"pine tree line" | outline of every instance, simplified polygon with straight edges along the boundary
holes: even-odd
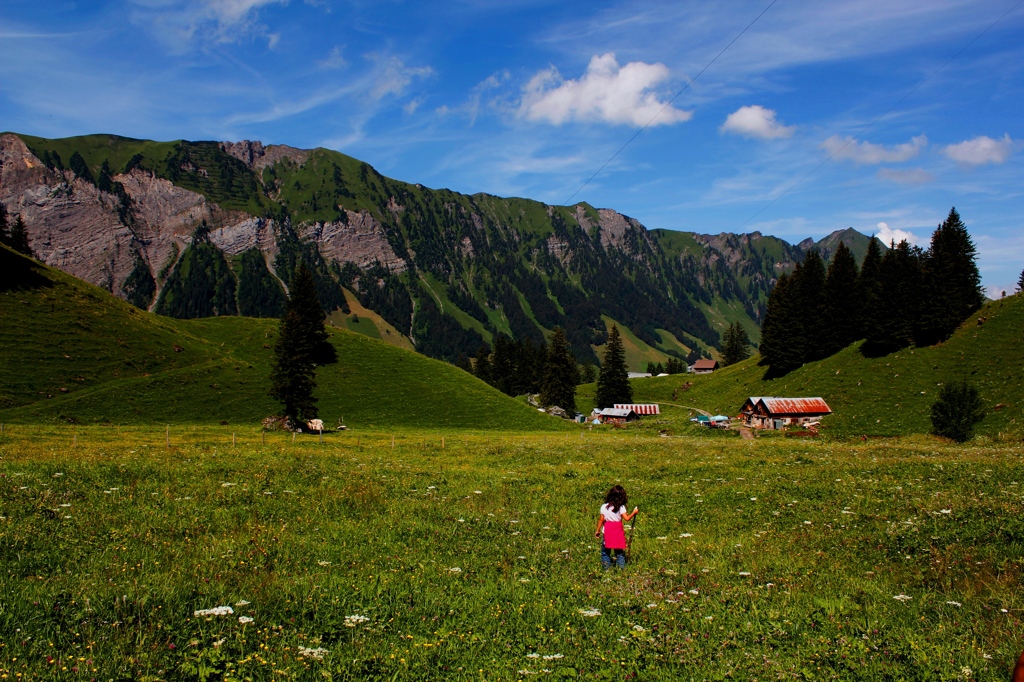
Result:
[[[562,407],[571,417],[576,411],[575,395],[576,387],[581,381],[580,373],[564,329],[556,326],[551,335],[549,344],[534,344],[530,337],[514,340],[503,334],[495,335],[493,350],[482,344],[472,364],[461,358],[458,365],[509,396],[538,394],[541,405]]]
[[[738,321],[728,327],[723,339],[722,356],[722,366],[728,366],[742,361],[746,359],[750,356],[750,341],[748,335],[741,325]]]
[[[646,372],[656,376],[663,373],[671,375],[687,372],[687,364],[682,360],[674,358],[669,358],[664,364],[660,363],[648,362]]]
[[[827,270],[818,252],[811,249],[792,274],[783,274],[770,295],[761,334],[761,364],[768,366],[767,376],[781,376],[808,362],[827,357],[863,338],[862,352],[869,357],[878,357],[912,345],[927,346],[946,340],[967,317],[980,308],[984,300],[976,258],[976,249],[955,207],[934,232],[927,251],[903,241],[882,255],[879,242],[873,238],[860,270],[847,246],[841,242]]]

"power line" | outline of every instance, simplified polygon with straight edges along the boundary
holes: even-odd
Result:
[[[885,111],[859,131],[854,137],[850,138],[816,166],[788,187],[780,194],[752,215],[737,228],[736,233],[753,220],[826,164],[851,144],[858,141],[881,120],[928,82],[937,74],[1024,2],[1024,0],[1018,0],[1011,8],[1004,13],[930,74]]]
[[[709,62],[692,78],[642,127],[633,134],[616,152],[575,191],[562,206],[568,206],[574,197],[581,191],[598,175],[628,146],[662,114],[680,96],[713,64],[770,9],[779,0],[771,0],[771,2]]]

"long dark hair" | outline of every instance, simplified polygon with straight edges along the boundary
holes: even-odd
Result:
[[[606,496],[605,501],[613,511],[618,511],[619,508],[626,506],[628,502],[627,495],[624,489],[621,485],[614,485],[609,491]]]

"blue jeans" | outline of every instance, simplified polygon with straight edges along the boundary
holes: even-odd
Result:
[[[624,568],[626,565],[626,560],[625,551],[621,549],[609,549],[602,544],[601,553],[601,562],[603,570],[611,567],[614,554],[615,563],[618,568]]]

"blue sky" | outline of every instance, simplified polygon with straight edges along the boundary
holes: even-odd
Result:
[[[650,125],[574,198],[632,215],[649,227],[716,233],[761,231],[797,241],[847,227],[926,245],[931,232],[955,204],[974,237],[986,286],[1012,291],[1024,264],[1024,8],[1017,0],[858,0],[827,2],[780,0],[671,105],[665,104],[771,2],[700,2],[480,0],[429,2],[313,0],[6,0],[0,7],[0,128],[49,137],[104,132],[151,139],[253,139],[302,147],[327,146],[365,160],[390,177],[432,186],[563,203],[648,121]],[[904,97],[890,113],[861,132]]]

